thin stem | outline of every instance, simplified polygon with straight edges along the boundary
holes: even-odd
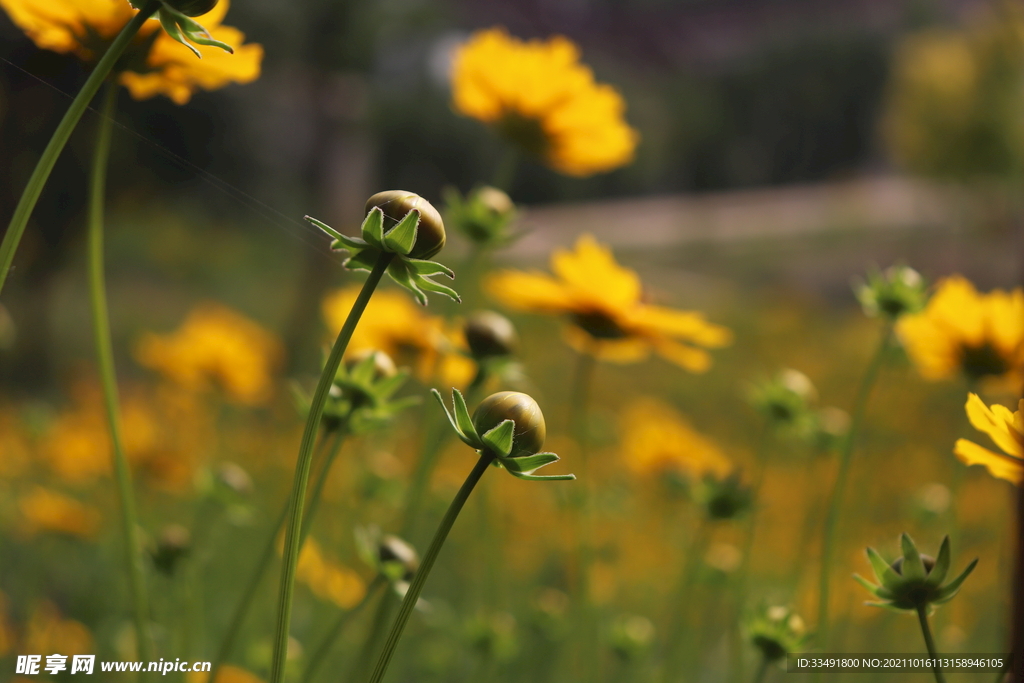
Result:
[[[337,430],[333,441],[324,458],[318,474],[314,482],[313,488],[306,506],[300,539],[300,550],[311,529],[312,523],[319,505],[328,475],[335,460],[341,449],[347,434],[343,426]]]
[[[305,670],[301,678],[301,683],[310,683],[315,677],[324,661],[330,653],[337,640],[350,620],[368,603],[370,598],[382,585],[386,585],[386,580],[379,574],[367,588],[366,592],[360,602],[349,610],[341,612],[321,642],[311,654]]]
[[[708,519],[705,515],[698,523],[687,547],[682,569],[671,601],[668,605],[671,614],[667,631],[666,643],[668,650],[664,672],[664,680],[668,681],[679,668],[689,650],[686,643],[681,642],[684,629],[686,607],[695,602],[688,597],[712,528]]]
[[[512,146],[506,144],[495,170],[492,180],[492,186],[503,191],[509,191],[513,182],[514,182],[519,160],[519,152]]]
[[[761,662],[755,675],[752,683],[762,683],[766,675],[769,668],[770,663],[767,657],[762,657]]]
[[[878,345],[862,377],[854,402],[849,430],[841,446],[839,468],[830,498],[823,528],[823,537],[819,584],[818,635],[819,646],[827,649],[829,624],[829,596],[831,567],[834,550],[837,525],[857,434],[863,421],[870,393],[876,381],[890,344],[893,330],[893,321],[886,321]]]
[[[280,581],[278,607],[270,683],[282,683],[284,676],[295,575],[298,560],[303,517],[303,511],[312,458],[313,448],[319,429],[327,397],[344,353],[357,324],[373,293],[395,254],[382,252],[362,288],[338,335],[321,375],[313,396],[298,455],[286,529],[282,571]]]
[[[929,655],[932,660],[932,669],[937,683],[945,683],[938,656],[927,617],[927,605],[918,605],[917,610],[919,621]]]
[[[17,249],[29,219],[57,159],[89,104],[120,57],[144,23],[160,6],[159,0],[150,0],[119,33],[95,67],[63,117],[39,159],[14,211],[0,247],[0,292],[5,283]]]
[[[105,411],[111,440],[113,464],[122,519],[122,533],[124,538],[126,570],[133,607],[134,624],[139,655],[142,660],[152,660],[153,645],[149,627],[149,601],[145,584],[143,560],[137,530],[138,522],[132,486],[131,472],[125,452],[120,423],[118,393],[105,288],[104,261],[104,205],[106,178],[111,136],[111,119],[116,106],[117,86],[111,82],[107,88],[103,101],[92,165],[89,189],[88,277],[97,361],[102,387]]]
[[[480,457],[454,498],[441,521],[404,598],[398,613],[370,679],[370,683],[381,683],[395,650],[428,576],[453,525],[470,494],[494,458],[492,454],[484,452]]]

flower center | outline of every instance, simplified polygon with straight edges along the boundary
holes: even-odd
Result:
[[[1006,358],[990,343],[986,343],[979,346],[962,346],[960,350],[960,364],[965,374],[972,380],[976,380],[986,376],[997,376],[1005,374],[1010,368]]]
[[[571,319],[574,323],[596,339],[619,339],[628,336],[627,332],[621,328],[613,318],[601,311],[592,311],[588,312],[578,312],[571,315]]]
[[[526,117],[516,112],[508,112],[496,123],[496,128],[500,135],[508,139],[520,147],[530,155],[541,158],[545,156],[549,148],[549,140],[547,135],[538,119]]]

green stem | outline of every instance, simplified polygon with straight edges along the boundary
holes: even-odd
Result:
[[[841,446],[839,468],[830,498],[823,528],[823,537],[819,584],[818,635],[819,648],[828,649],[830,571],[836,538],[836,530],[856,437],[863,421],[869,396],[876,381],[890,344],[893,328],[893,321],[887,321],[884,325],[879,343],[862,377],[854,402],[849,430]]]
[[[470,494],[494,458],[492,454],[484,452],[480,457],[454,498],[440,523],[403,600],[398,614],[378,659],[376,666],[370,678],[370,683],[380,683],[386,673],[388,666],[429,574],[454,523]]]
[[[235,642],[248,614],[263,578],[273,559],[277,536],[287,517],[290,507],[290,499],[285,504],[272,528],[261,553],[254,566],[253,571],[232,613],[231,619],[223,637],[208,680],[215,681],[217,673],[233,650]],[[301,539],[303,542],[308,534],[308,522],[311,522],[315,508],[313,502],[318,496],[315,491],[321,490],[329,471],[329,466],[322,467],[314,486],[314,493],[308,506],[305,517],[306,522]],[[333,462],[334,457],[340,449],[343,439],[340,432],[326,457],[328,463]]]
[[[338,335],[321,375],[313,396],[298,455],[287,521],[282,569],[281,574],[270,683],[282,683],[284,676],[295,575],[298,560],[305,499],[313,451],[327,397],[344,353],[357,324],[373,293],[395,254],[382,252],[362,288]]]
[[[492,180],[492,186],[503,191],[509,191],[513,182],[514,182],[519,159],[519,152],[512,146],[506,145],[503,151],[495,170]]]
[[[333,463],[340,451],[346,436],[345,428],[341,427],[337,430],[332,444],[324,457],[305,510],[300,540],[300,550],[311,529],[312,523],[319,505],[326,482]]]
[[[104,200],[111,134],[111,118],[116,107],[117,85],[109,84],[104,97],[94,153],[90,179],[88,217],[89,224],[88,243],[88,279],[98,368],[100,375],[106,416],[111,439],[113,463],[119,501],[122,512],[122,530],[125,546],[125,558],[129,589],[133,605],[134,622],[139,658],[145,661],[153,660],[153,645],[149,628],[149,604],[144,575],[143,559],[137,531],[138,522],[132,486],[131,472],[124,449],[119,414],[119,402],[104,279]]]
[[[301,683],[311,683],[345,627],[354,616],[358,613],[380,586],[386,585],[386,581],[382,576],[378,575],[367,588],[365,595],[359,603],[350,609],[341,613],[318,646],[313,650],[301,679]]]
[[[938,656],[927,617],[927,605],[918,605],[917,610],[919,621],[929,655],[932,660],[932,669],[937,683],[945,683]]]
[[[667,654],[663,680],[668,682],[679,669],[680,664],[684,662],[689,651],[686,643],[682,642],[687,608],[695,602],[689,596],[711,529],[707,516],[701,518],[687,547],[682,569],[671,601],[668,605],[671,614],[665,642],[669,649]]]
[[[770,664],[767,657],[762,657],[762,660],[753,680],[753,683],[762,683],[767,673]]]
[[[15,253],[36,203],[60,154],[89,104],[120,57],[144,23],[160,6],[159,0],[150,0],[119,33],[95,67],[63,117],[39,159],[17,204],[0,247],[0,292],[3,287],[13,262]]]

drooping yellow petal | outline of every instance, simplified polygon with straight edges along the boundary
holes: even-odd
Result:
[[[683,338],[710,348],[728,346],[732,341],[732,332],[726,328],[707,322],[703,315],[697,312],[676,310],[664,307],[648,305],[638,309],[630,317],[630,327],[638,327],[674,337]]]
[[[665,338],[653,340],[652,342],[658,354],[673,363],[693,373],[702,373],[707,371],[711,364],[711,356],[703,350]]]
[[[484,280],[483,287],[488,294],[508,307],[518,310],[545,313],[558,314],[573,310],[573,300],[566,287],[559,281],[546,274],[534,271],[528,272],[505,270],[491,274]]]
[[[624,309],[639,303],[642,285],[636,272],[617,263],[609,247],[600,244],[590,234],[583,234],[577,241],[573,250],[556,249],[551,258],[552,271],[571,289],[576,300],[591,302],[601,309]]]
[[[967,465],[983,465],[993,477],[1003,479],[1019,486],[1024,485],[1024,461],[1007,455],[996,453],[965,439],[958,439],[955,444],[954,451],[958,458]]]
[[[967,415],[973,427],[985,433],[1006,453],[1017,458],[1024,458],[1024,435],[1015,428],[1015,417],[1006,407],[996,404],[989,408],[975,393],[970,393],[966,405]]]

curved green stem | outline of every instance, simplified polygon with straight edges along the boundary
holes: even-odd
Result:
[[[317,511],[328,476],[334,462],[341,449],[347,434],[343,426],[335,433],[334,440],[323,459],[319,472],[314,482],[313,488],[306,506],[300,538],[300,548],[309,534],[313,520]]]
[[[921,628],[929,655],[932,660],[932,669],[937,683],[945,683],[938,656],[927,617],[927,605],[919,605],[916,610],[918,615]]]
[[[153,646],[149,628],[149,602],[145,584],[143,559],[137,531],[138,524],[130,469],[125,452],[120,424],[118,392],[106,296],[104,268],[104,200],[111,134],[111,119],[116,106],[117,85],[110,83],[104,96],[92,165],[89,190],[88,273],[90,300],[98,367],[101,381],[105,411],[111,440],[113,464],[120,506],[125,547],[125,559],[130,593],[133,605],[134,622],[139,658],[145,661],[153,660]]]
[[[303,518],[303,510],[311,465],[313,448],[319,429],[327,397],[344,353],[357,324],[373,293],[395,254],[382,252],[364,284],[335,342],[314,392],[298,455],[286,529],[282,570],[281,574],[270,683],[279,683],[283,682],[294,588],[295,572],[297,567]]]
[[[39,159],[17,204],[0,247],[0,292],[5,283],[17,249],[29,219],[56,161],[89,104],[124,51],[147,19],[161,6],[159,0],[150,0],[119,33],[95,67],[63,117]]]
[[[261,553],[253,566],[253,570],[235,607],[212,666],[210,681],[215,681],[217,672],[231,654],[237,637],[248,614],[263,578],[273,559],[277,536],[287,517],[290,507],[290,500],[286,502],[271,530]],[[306,510],[301,540],[304,541],[307,536],[324,483],[334,459],[339,451],[344,440],[343,431],[339,430],[334,442],[329,450],[314,486],[314,491]]]
[[[304,672],[299,683],[311,683],[315,678],[317,673],[333,647],[338,638],[352,618],[358,613],[380,586],[386,585],[386,581],[382,576],[378,575],[367,588],[366,592],[360,602],[349,610],[341,612],[318,646],[313,651],[310,656]]]
[[[753,683],[763,683],[767,673],[770,664],[767,657],[762,657],[762,660],[760,664],[753,680]]]
[[[370,679],[370,683],[380,683],[386,673],[388,666],[429,574],[454,523],[470,494],[494,458],[492,454],[484,452],[480,457],[454,498],[440,523],[405,596]]]
[[[841,446],[839,468],[830,498],[823,528],[823,539],[819,581],[818,638],[819,647],[827,649],[829,624],[829,597],[831,564],[834,551],[836,530],[856,437],[863,421],[868,400],[872,389],[876,381],[890,344],[893,330],[893,322],[887,321],[884,325],[879,343],[862,377],[854,402],[849,430]]]

